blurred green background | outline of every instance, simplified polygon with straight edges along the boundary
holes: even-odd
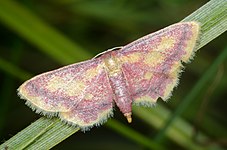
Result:
[[[150,33],[172,24],[180,21],[207,2],[206,0],[131,0],[48,0],[44,1],[32,0],[17,0],[12,1],[2,0],[0,4],[0,87],[0,136],[1,144],[39,118],[41,117],[24,104],[17,95],[16,90],[24,81],[32,76],[51,70],[56,69],[64,65],[88,59],[103,51],[113,47],[125,45],[130,42],[142,36]],[[189,135],[192,142],[201,146],[218,145],[216,149],[227,148],[227,121],[226,117],[227,113],[227,77],[226,68],[227,60],[223,64],[219,65],[218,69],[210,81],[206,84],[193,101],[184,111],[181,117],[190,127]],[[173,95],[167,103],[159,100],[157,106],[151,109],[158,111],[163,111],[164,117],[166,112],[163,110],[173,111],[176,109],[187,94],[203,75],[215,59],[226,47],[226,40],[227,38],[226,33],[220,36],[198,51],[195,58],[191,63],[186,65],[186,69],[182,75],[178,87],[174,90]],[[98,128],[94,127],[91,131],[85,133],[78,132],[52,149],[80,149],[84,150],[89,149],[126,149],[135,150],[148,148],[135,142],[104,125]],[[141,117],[134,115],[132,124],[127,124],[125,119],[116,109],[114,118],[137,132],[162,145],[168,149],[188,149],[187,145],[180,144],[169,137],[165,137],[160,140],[158,137],[160,130],[147,124]],[[205,140],[198,140],[198,135],[201,131],[206,136]],[[135,111],[140,111],[138,107]]]

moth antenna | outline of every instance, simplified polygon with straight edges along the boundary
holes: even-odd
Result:
[[[119,47],[115,47],[107,50],[98,54],[91,59],[94,59],[108,52],[121,49],[124,47],[122,46],[117,46]]]

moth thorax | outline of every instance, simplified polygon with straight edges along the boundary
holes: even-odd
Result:
[[[121,70],[119,64],[116,59],[117,58],[112,57],[108,57],[110,58],[106,58],[105,61],[104,59],[105,65],[108,71],[110,76],[114,76],[121,72]]]

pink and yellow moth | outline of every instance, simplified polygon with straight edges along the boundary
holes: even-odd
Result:
[[[170,97],[173,89],[178,83],[178,77],[182,69],[182,62],[187,63],[194,55],[195,47],[199,34],[200,27],[199,23],[193,21],[191,22],[185,22],[174,24],[159,31],[147,35],[129,44],[118,49],[112,49],[102,53],[98,57],[94,57],[93,59],[73,64],[48,72],[36,76],[22,84],[19,88],[18,92],[21,98],[27,100],[26,104],[39,113],[50,116],[57,116],[67,123],[80,127],[82,130],[86,130],[95,125],[100,125],[113,115],[113,108],[115,104],[127,119],[129,123],[132,121],[132,104],[140,105],[151,106],[156,102],[159,97],[165,101]]]

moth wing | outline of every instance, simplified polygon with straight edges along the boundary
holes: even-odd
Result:
[[[86,127],[103,122],[106,118],[112,114],[113,100],[112,95],[113,95],[111,87],[108,80],[108,77],[104,69],[102,60],[98,59],[93,59],[91,60],[63,67],[59,69],[44,73],[33,78],[27,81],[19,87],[18,92],[21,97],[22,98],[27,100],[27,104],[29,105],[38,112],[49,115],[54,115],[59,114],[60,118],[69,123],[75,125],[82,127]]]
[[[172,25],[157,32],[150,34],[135,41],[127,45],[117,52],[117,57],[122,66],[122,70],[126,78],[128,84],[128,88],[130,91],[135,104],[149,105],[154,104],[160,96],[163,100],[167,100],[171,94],[173,88],[177,85],[179,73],[181,72],[182,66],[182,62],[187,62],[191,59],[194,54],[194,50],[199,33],[199,24],[196,22],[186,22]]]
[[[87,89],[86,87],[85,92],[82,99],[78,104],[73,106],[70,110],[71,111],[64,112],[60,112],[59,116],[62,120],[69,122],[71,124],[75,124],[79,126],[82,130],[86,130],[93,126],[94,125],[99,125],[103,123],[107,120],[107,118],[113,115],[113,92],[111,86],[110,87],[108,76],[104,69],[99,74],[95,76],[95,79],[94,79],[89,83]]]

